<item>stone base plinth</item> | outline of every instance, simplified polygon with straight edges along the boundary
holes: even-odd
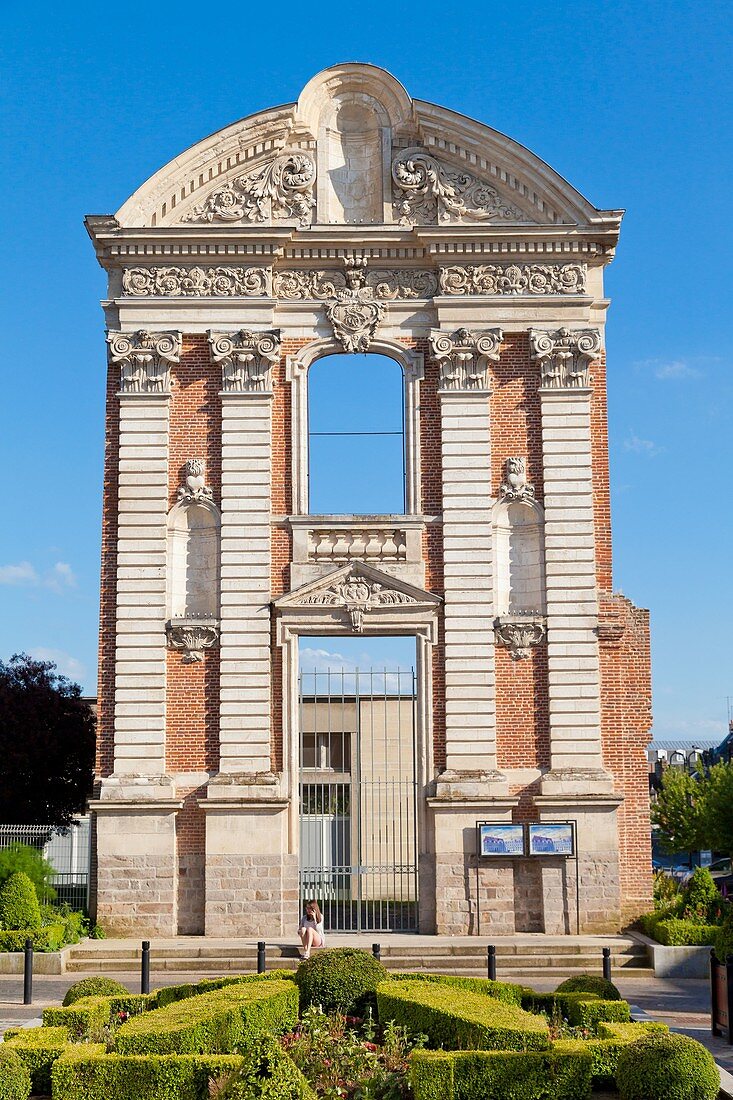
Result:
[[[206,816],[206,882],[205,935],[220,937],[295,935],[298,919],[298,882],[297,855],[289,853],[288,832],[289,800],[279,797],[275,777],[259,777],[259,781],[219,776],[209,784],[207,797],[199,803]]]
[[[163,780],[152,782],[120,782],[113,777],[103,784],[100,798],[89,804],[96,817],[97,859],[96,919],[108,933],[121,936],[131,935],[174,936],[178,931],[177,902],[176,815],[183,804],[174,798],[172,784]]]

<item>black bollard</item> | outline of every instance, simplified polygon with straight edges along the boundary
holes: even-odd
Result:
[[[603,978],[608,981],[611,981],[611,949],[607,947],[602,948],[603,960]]]
[[[141,968],[141,994],[147,994],[150,992],[150,941],[142,941]]]
[[[264,974],[266,969],[266,941],[258,941],[257,946],[257,974]]]
[[[377,960],[381,960],[381,947],[380,943],[372,943],[372,951],[373,957]]]
[[[32,1004],[33,963],[33,944],[31,938],[26,938],[24,948],[24,981],[23,1004],[28,1005]]]
[[[489,980],[496,981],[496,948],[493,944],[487,946],[487,972]]]

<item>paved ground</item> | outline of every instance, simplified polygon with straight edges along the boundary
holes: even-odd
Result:
[[[660,1020],[700,1041],[710,1049],[721,1066],[733,1074],[733,1048],[710,1035],[709,985],[706,980],[680,980],[619,977],[615,979],[623,997],[655,1019]],[[22,1005],[23,987],[22,976],[0,976],[0,1034],[8,1027],[39,1020],[43,1007],[60,1003],[67,988],[83,974],[72,974],[59,976],[37,976],[34,981],[34,1000],[31,1006]],[[151,977],[151,987],[199,980],[201,973],[157,973],[153,970]],[[139,991],[139,973],[114,975],[133,992]],[[532,986],[542,991],[552,990],[558,981],[539,974]]]

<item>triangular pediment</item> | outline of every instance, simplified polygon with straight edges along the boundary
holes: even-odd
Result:
[[[281,613],[294,613],[299,616],[343,614],[350,618],[352,628],[358,633],[363,630],[365,619],[371,623],[393,620],[412,619],[434,613],[442,601],[439,596],[408,583],[362,562],[352,562],[296,589],[274,601],[274,607]]]

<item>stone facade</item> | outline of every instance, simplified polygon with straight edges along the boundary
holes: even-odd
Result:
[[[97,916],[109,929],[133,934],[290,935],[298,915],[297,646],[302,634],[405,633],[417,638],[419,920],[421,931],[459,934],[612,930],[649,904],[650,862],[645,747],[651,722],[648,615],[612,592],[606,397],[604,268],[613,258],[622,212],[598,210],[525,148],[481,124],[409,96],[392,76],[370,65],[347,64],[314,76],[294,104],[246,118],[192,147],[145,183],[113,217],[90,217],[86,224],[107,277],[108,381],[101,610],[97,822]],[[406,500],[403,516],[310,516],[308,509],[308,370],[323,355],[370,350],[398,362],[404,377]],[[575,821],[579,860],[478,858],[475,826],[477,821]]]

